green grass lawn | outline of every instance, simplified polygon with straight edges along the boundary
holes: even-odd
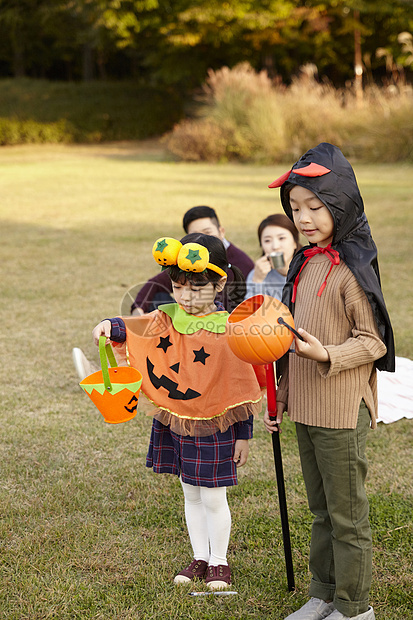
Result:
[[[0,617],[8,620],[83,619],[281,619],[306,601],[308,582],[307,558],[311,518],[307,508],[293,425],[285,421],[282,443],[297,592],[287,592],[275,475],[270,438],[258,420],[249,461],[240,473],[240,485],[228,491],[233,523],[229,555],[237,597],[189,597],[190,587],[176,588],[172,582],[174,574],[190,560],[191,552],[183,516],[183,499],[178,480],[168,476],[156,476],[144,466],[151,421],[143,412],[126,424],[109,426],[78,386],[71,358],[72,346],[79,346],[97,360],[90,332],[98,320],[117,314],[126,291],[158,271],[150,253],[153,242],[159,235],[181,236],[181,217],[189,207],[205,203],[217,209],[230,240],[258,258],[256,229],[261,218],[281,210],[278,191],[266,188],[286,168],[233,165],[184,164],[164,161],[162,152],[150,145],[124,144],[94,146],[7,147],[0,150],[2,376],[0,426],[1,481],[0,486]],[[368,483],[374,541],[374,579],[370,598],[379,620],[413,619],[411,592],[413,488],[411,477],[413,422],[404,420],[371,432],[368,445],[370,468]],[[412,357],[413,329],[411,252],[413,167],[396,165],[354,165],[378,248],[384,292],[394,325],[398,355]]]

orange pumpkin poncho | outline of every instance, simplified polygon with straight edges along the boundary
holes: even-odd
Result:
[[[235,422],[247,420],[250,415],[258,413],[261,408],[261,390],[252,366],[236,357],[229,347],[225,335],[225,326],[228,315],[224,310],[200,317],[187,314],[178,304],[166,304],[150,314],[137,317],[122,317],[126,327],[126,342],[130,364],[139,370],[143,376],[142,391],[157,407],[154,417],[180,435],[205,436],[219,431],[224,432]],[[114,347],[119,351],[119,345]]]

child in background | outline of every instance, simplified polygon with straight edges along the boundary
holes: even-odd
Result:
[[[169,473],[179,475],[184,494],[186,522],[193,551],[193,561],[176,575],[174,583],[184,583],[196,578],[204,578],[210,590],[226,587],[232,582],[227,554],[231,525],[231,517],[227,501],[226,487],[237,484],[237,467],[244,465],[247,459],[254,415],[261,408],[261,391],[252,366],[238,359],[226,344],[225,327],[228,314],[221,305],[217,306],[214,298],[226,285],[228,265],[224,244],[217,237],[195,233],[184,237],[181,242],[168,238],[157,240],[153,250],[154,258],[169,271],[175,303],[164,305],[151,313],[142,316],[105,320],[95,327],[92,334],[97,345],[102,334],[114,342],[115,352],[122,353],[126,341],[131,365],[139,369],[143,377],[142,391],[156,405],[146,466],[158,473]],[[233,285],[245,289],[245,282],[239,268],[231,267],[234,275]]]
[[[381,290],[376,251],[353,170],[338,148],[328,143],[323,143],[304,154],[291,170],[268,187],[281,187],[281,201],[286,214],[310,243],[296,254],[290,265],[283,300],[290,309],[304,341],[295,338],[295,353],[285,356],[279,363],[280,380],[277,395],[277,422],[271,421],[267,413],[264,420],[267,430],[275,432],[285,410],[296,424],[301,463],[310,510],[315,516],[312,528],[309,563],[312,578],[309,591],[311,598],[302,608],[288,616],[288,620],[374,620],[374,612],[369,603],[369,591],[371,583],[372,541],[368,516],[369,508],[364,486],[367,470],[365,447],[368,429],[376,427],[377,407],[376,369],[394,371],[393,333]]]

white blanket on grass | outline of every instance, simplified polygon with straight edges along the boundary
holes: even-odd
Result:
[[[378,422],[382,422],[386,424],[396,421],[404,417],[409,419],[413,419],[413,360],[406,358],[396,357],[396,369],[394,373],[384,372],[377,372],[378,388]]]

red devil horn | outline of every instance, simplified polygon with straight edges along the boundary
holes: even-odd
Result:
[[[331,170],[321,165],[315,163],[311,163],[303,168],[293,170],[294,173],[303,176],[311,177],[315,177],[322,176],[332,171]]]
[[[289,170],[289,171],[285,173],[269,185],[268,186],[269,188],[273,188],[280,187],[288,178],[291,172],[291,170]]]
[[[303,168],[295,169],[291,170],[281,176],[271,183],[268,187],[271,188],[281,187],[282,184],[288,180],[289,177],[292,172],[299,175],[309,177],[315,177],[322,176],[332,171],[331,170],[321,165],[315,163],[311,163]]]

